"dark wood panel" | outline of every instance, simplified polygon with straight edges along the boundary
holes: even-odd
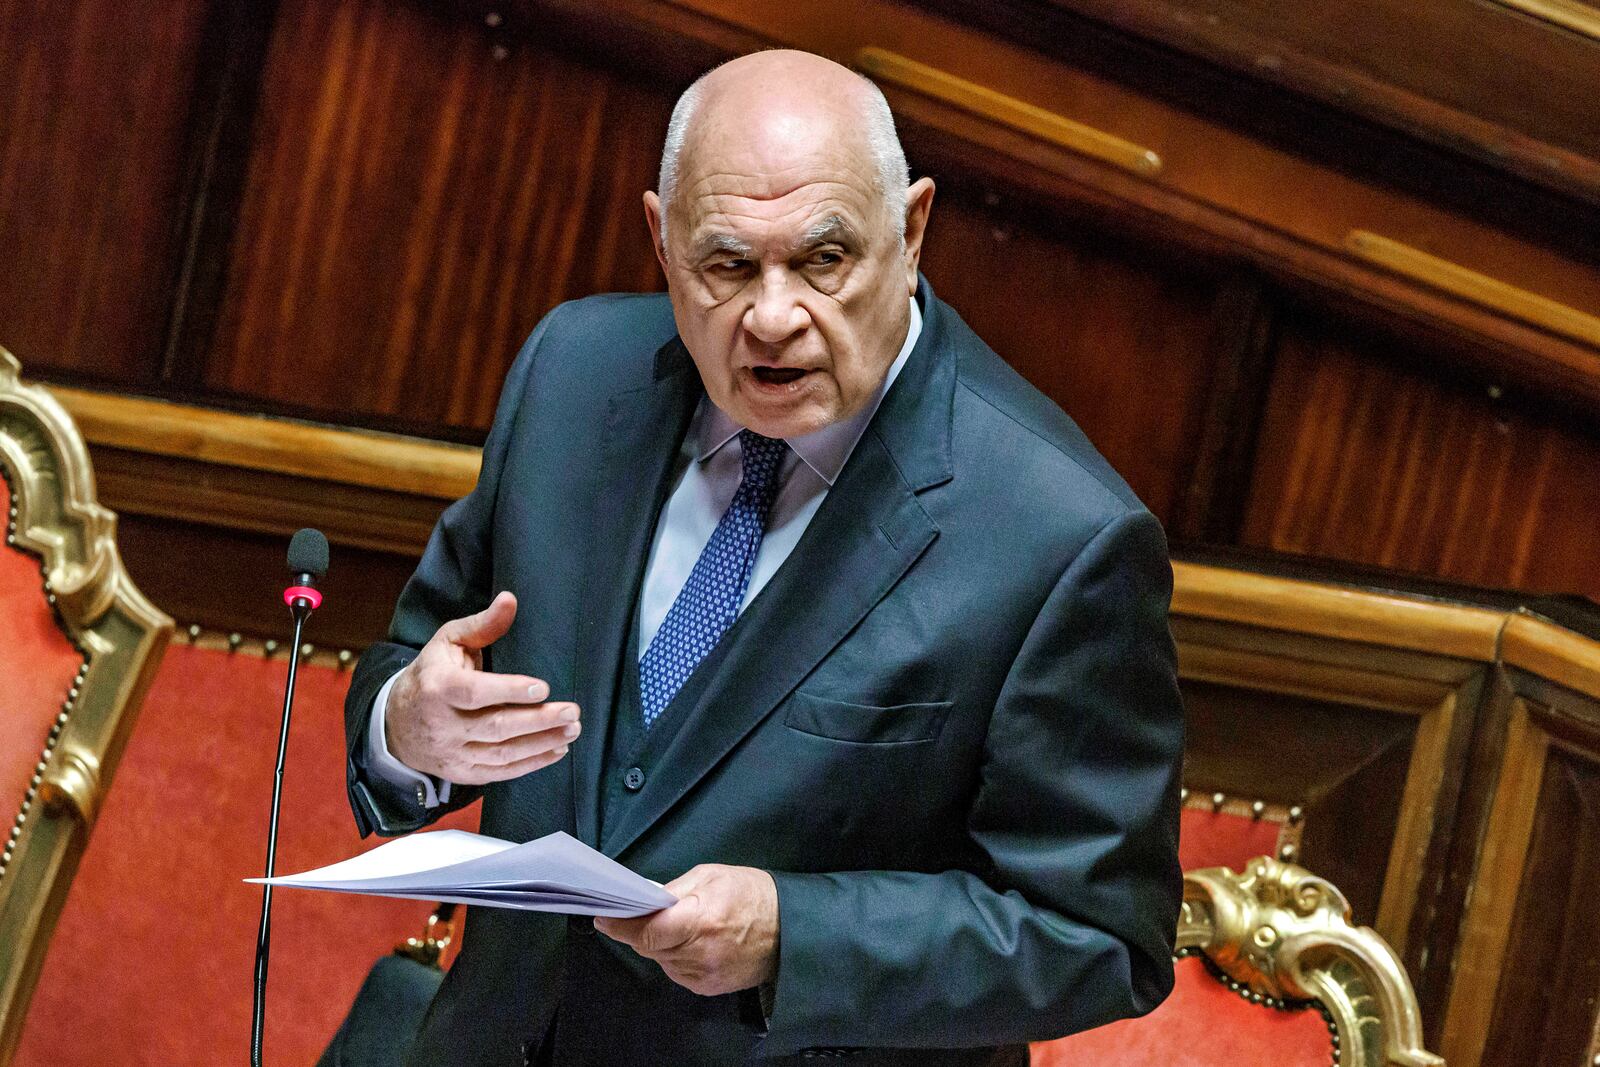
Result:
[[[286,567],[287,536],[224,529],[207,525],[128,514],[119,516],[118,543],[129,572],[142,592],[177,621],[180,634],[189,625],[287,640],[292,629],[281,595],[289,577]],[[415,566],[414,557],[335,544],[332,549],[328,574],[322,586],[327,598],[306,629],[307,640],[324,647],[362,649],[385,634],[397,598]]]
[[[1513,950],[1508,954],[1482,1062],[1485,1067],[1521,1067],[1527,1063],[1583,1064],[1600,1006],[1600,911],[1594,907],[1594,887],[1600,884],[1600,752],[1583,753],[1554,749],[1546,766],[1522,882],[1523,892],[1508,938]]]
[[[990,346],[1074,418],[1158,517],[1168,518],[1187,483],[1211,378],[1212,302],[1219,283],[1184,256],[1161,253],[1122,241],[1092,227],[1065,223],[1007,193],[935,174],[941,181],[929,229],[923,267],[940,297],[950,302]]]
[[[1350,899],[1358,923],[1374,924],[1399,818],[1416,719],[1325,701],[1279,695],[1197,681],[1184,682],[1187,733],[1184,781],[1192,788],[1240,794],[1303,808],[1306,818],[1300,862],[1337,884]]]
[[[1600,598],[1600,569],[1594,566],[1593,516],[1600,511],[1600,437],[1593,426],[1568,421],[1543,406],[1495,394],[1497,386],[1440,379],[1433,354],[1390,338],[1304,319],[1284,333],[1264,418],[1259,457],[1241,542],[1249,546],[1372,564],[1486,585],[1537,591],[1577,592]]]
[[[0,205],[0,240],[7,262],[0,274],[0,340],[32,368],[69,369],[82,379],[148,383],[159,373],[173,283],[178,269],[177,226],[181,205],[190,97],[208,4],[202,0],[0,0]]]
[[[1600,873],[1600,644],[1520,613],[1509,618],[1499,645],[1506,666],[1498,674],[1494,707],[1482,723],[1462,808],[1465,827],[1454,865],[1471,884],[1463,908],[1441,1044],[1449,1062],[1498,1067],[1528,1064],[1588,1064],[1600,1011],[1600,921],[1593,904],[1593,890]]]
[[[1257,0],[1152,0],[1137,5],[1108,0],[1050,0],[1055,4],[1182,50],[1248,76],[1311,96],[1325,104],[1361,115],[1511,169],[1536,182],[1600,200],[1600,121],[1590,101],[1600,82],[1600,41],[1497,2],[1464,3],[1459,0],[1357,0],[1337,5]],[[1600,27],[1600,11],[1588,14],[1589,23]]]
[[[505,369],[538,317],[561,300],[605,290],[647,290],[660,285],[638,199],[652,185],[673,91],[585,63],[529,38],[503,39],[480,22],[416,5],[359,0],[284,3],[269,52],[249,174],[214,346],[202,373],[205,387],[342,418],[403,415],[416,428],[487,426]]]

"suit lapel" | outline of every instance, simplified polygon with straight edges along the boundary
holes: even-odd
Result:
[[[586,729],[570,752],[577,838],[598,846],[599,783],[617,694],[619,651],[628,639],[631,616],[674,459],[702,389],[682,343],[675,338],[657,354],[654,379],[650,385],[622,390],[609,399],[604,450],[599,469],[583,589],[593,600],[580,606],[575,688]]]
[[[794,551],[722,639],[730,643],[715,675],[661,754],[643,789],[605,834],[602,851],[619,856],[688,793],[834,649],[898,581],[938,535],[937,527],[918,501],[916,493],[952,477],[949,434],[955,376],[955,351],[947,344],[932,290],[924,291],[924,334]]]
[[[606,831],[602,851],[618,856],[728,754],[841,641],[898,580],[935,537],[937,529],[899,477],[881,444],[870,433],[858,444],[849,479],[842,474],[792,553],[723,638],[730,643],[714,677],[663,751],[643,790]],[[819,588],[815,578],[825,574],[828,581]]]

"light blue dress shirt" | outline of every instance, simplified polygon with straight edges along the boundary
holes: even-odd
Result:
[[[737,490],[742,477],[742,449],[736,435],[744,428],[704,396],[694,415],[677,460],[676,482],[659,517],[647,563],[639,610],[639,653],[643,656]],[[740,611],[744,610],[789,556],[839,474],[919,338],[923,322],[914,298],[910,300],[910,329],[876,394],[854,416],[805,435],[785,439],[790,448],[780,472],[780,486],[771,508]],[[367,768],[388,782],[415,795],[422,806],[432,807],[449,799],[450,782],[439,783],[400,762],[387,749],[383,716],[394,678],[389,679],[375,697],[368,738]]]

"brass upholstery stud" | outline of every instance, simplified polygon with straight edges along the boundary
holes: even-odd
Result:
[[[1224,804],[1226,799],[1225,794],[1219,791],[1212,794],[1211,800],[1214,811],[1220,811]]]

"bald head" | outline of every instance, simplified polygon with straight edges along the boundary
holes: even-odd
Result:
[[[801,51],[773,50],[736,58],[701,77],[681,95],[671,116],[662,156],[658,188],[662,209],[662,242],[681,186],[701,174],[732,170],[770,173],[778,182],[800,162],[826,150],[867,179],[882,203],[882,218],[897,240],[904,238],[905,194],[910,176],[889,107],[880,90],[870,80],[830,60]]]
[[[742,57],[712,71],[688,90],[675,108],[663,156],[659,190],[642,193],[645,220],[666,281],[680,340],[693,360],[709,400],[739,424],[769,437],[789,438],[816,431],[860,411],[876,393],[909,331],[921,247],[935,191],[928,176],[911,185],[887,105],[874,85],[843,67],[807,53],[774,50]]]

